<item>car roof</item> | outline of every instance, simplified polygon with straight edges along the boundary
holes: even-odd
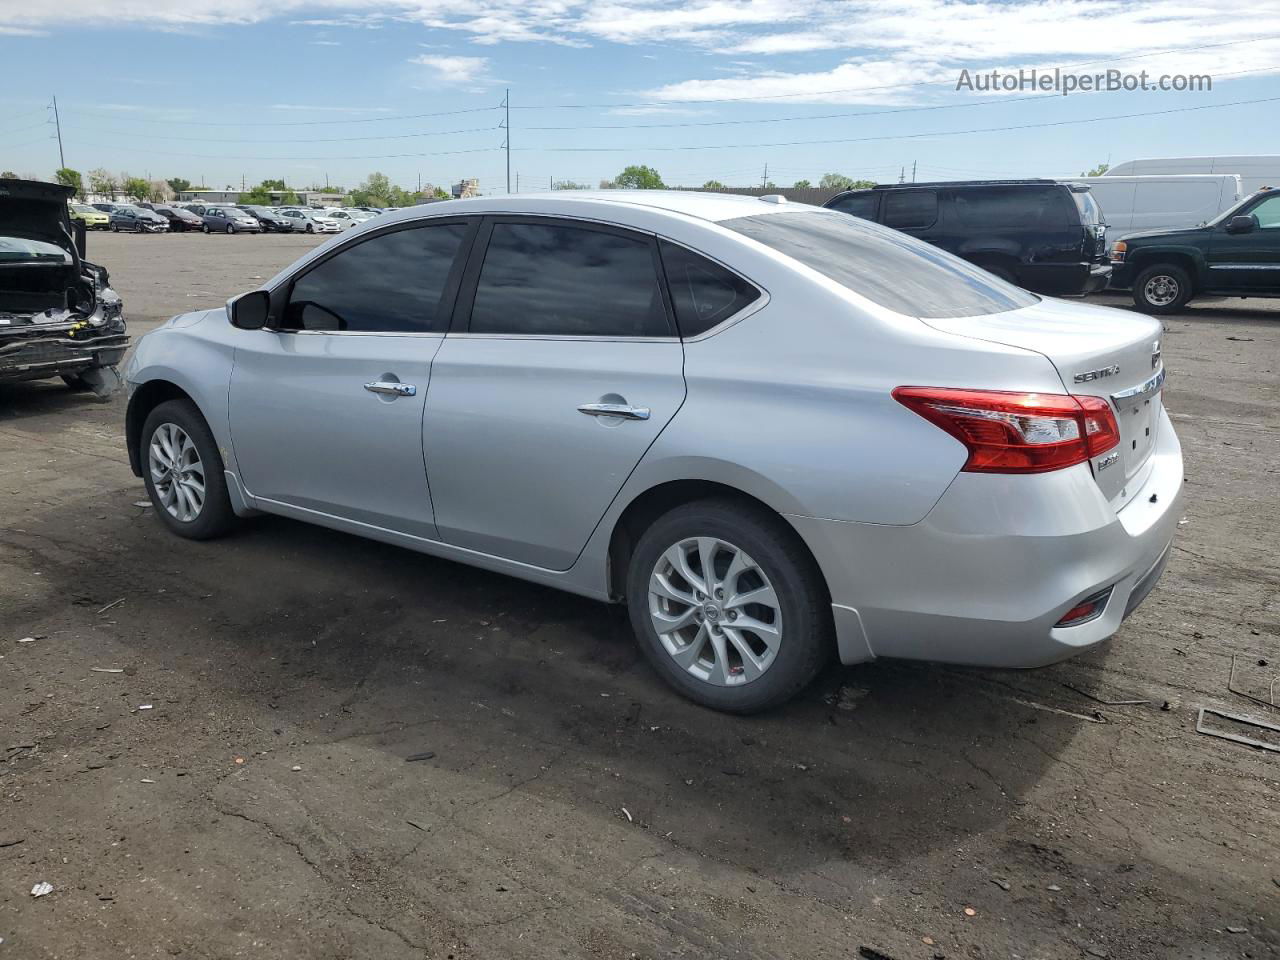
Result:
[[[418,218],[429,205],[431,216],[493,214],[497,213],[590,216],[587,208],[613,207],[620,214],[637,207],[715,222],[750,216],[783,212],[818,211],[822,208],[800,203],[789,203],[780,197],[769,199],[730,194],[669,190],[636,190],[616,189],[592,191],[570,190],[449,200],[398,209],[385,214],[379,220],[380,224]]]

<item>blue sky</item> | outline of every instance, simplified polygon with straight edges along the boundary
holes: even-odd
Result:
[[[95,0],[0,0],[0,60],[7,68],[0,99],[0,168],[48,178],[59,162],[47,104],[57,94],[68,166],[156,177],[182,176],[217,188],[279,176],[298,186],[326,182],[351,187],[375,169],[407,187],[477,176],[485,193],[506,187],[502,98],[512,90],[512,188],[545,189],[551,178],[595,184],[633,162],[655,166],[669,184],[758,184],[767,163],[771,181],[786,185],[834,171],[884,182],[917,164],[917,179],[1075,174],[1101,161],[1168,155],[1280,153],[1280,101],[1219,106],[1280,97],[1280,0],[1258,0],[1249,12],[1228,2],[1069,0],[987,3],[946,0]],[[1074,65],[1070,71],[1213,75],[1213,91],[1074,94],[957,92],[958,73]],[[1069,122],[1136,113],[1094,124]]]

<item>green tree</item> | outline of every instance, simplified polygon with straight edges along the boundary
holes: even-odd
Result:
[[[450,199],[451,195],[448,191],[441,187],[437,186],[433,188],[431,196],[437,199]]]
[[[0,179],[19,179],[18,174],[12,171],[4,171],[0,173]]]
[[[392,201],[393,188],[387,176],[380,172],[375,172],[370,175],[349,194],[349,202],[354,206],[368,206],[385,207],[391,205]]]
[[[607,179],[601,179],[599,183],[599,189],[606,190],[617,189],[619,185],[615,181]]]
[[[812,183],[806,179],[795,181],[794,189],[808,189],[812,188]]]
[[[1109,169],[1109,164],[1105,163],[1101,163],[1092,169],[1086,172],[1082,172],[1081,176],[1086,177],[1098,177],[1104,175]]]
[[[553,189],[558,190],[585,190],[590,189],[589,185],[569,180],[559,181],[554,182]]]
[[[282,192],[287,189],[286,182],[282,179],[265,179],[260,183],[261,188],[267,191],[273,191]]]
[[[172,178],[167,178],[167,182],[170,188],[177,194],[190,190],[192,186],[191,181],[180,177],[174,177]]]
[[[721,182],[714,179],[706,181],[702,186],[702,189],[707,190],[721,190],[725,189],[725,185]]]
[[[623,189],[666,189],[659,172],[647,165],[629,165],[615,179],[616,187]]]
[[[110,197],[116,194],[118,187],[117,178],[103,168],[97,168],[89,172],[89,190],[94,194]]]
[[[146,199],[150,193],[150,183],[145,179],[140,177],[124,175],[121,179],[121,191],[127,196],[139,201]]]
[[[83,181],[80,172],[70,168],[60,168],[55,173],[55,178],[57,182],[63,185],[71,187],[75,190],[75,196],[80,199],[83,199],[84,193]]]
[[[836,173],[827,173],[820,178],[819,185],[820,189],[835,189],[840,190],[851,189],[855,182],[853,179],[842,174]]]
[[[271,203],[271,195],[264,183],[250,189],[250,190],[241,194],[240,198],[240,202],[245,204],[268,205]]]

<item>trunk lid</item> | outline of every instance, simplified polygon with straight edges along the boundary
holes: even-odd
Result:
[[[1056,369],[1068,393],[1105,398],[1110,404],[1120,430],[1120,444],[1091,462],[1094,477],[1107,499],[1118,509],[1139,489],[1152,452],[1160,420],[1164,372],[1160,345],[1162,326],[1157,320],[1121,310],[1046,298],[1036,305],[1014,311],[979,317],[924,320],[927,324],[945,332],[1034,351],[1046,357]]]

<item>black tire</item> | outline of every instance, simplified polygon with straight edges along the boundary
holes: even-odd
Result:
[[[139,451],[146,488],[156,514],[171,531],[184,538],[202,540],[223,536],[234,527],[237,519],[232,509],[225,478],[224,467],[216,442],[205,420],[195,405],[190,400],[170,400],[158,405],[147,416],[140,434]],[[202,508],[193,520],[183,521],[169,513],[156,489],[150,467],[149,449],[155,431],[164,424],[175,424],[193,441],[204,468],[205,496]]]
[[[314,233],[314,228],[312,224],[308,223],[306,227],[306,232],[309,234]]]
[[[699,704],[729,713],[750,714],[779,706],[794,697],[814,679],[836,648],[830,604],[821,573],[797,535],[782,519],[752,506],[726,499],[708,499],[679,506],[659,518],[640,536],[631,557],[627,579],[627,600],[632,626],[643,652],[658,673],[681,694]],[[733,686],[718,685],[690,674],[668,653],[650,619],[648,583],[661,557],[671,547],[691,537],[716,537],[748,553],[771,583],[779,602],[783,633],[773,662],[756,679]]]
[[[110,232],[119,232],[118,224],[112,222],[109,226]]]
[[[233,224],[228,224],[226,229],[226,233],[230,235],[236,233],[236,230]]]
[[[1162,263],[1150,266],[1140,271],[1133,284],[1132,296],[1135,306],[1143,312],[1156,315],[1165,315],[1177,312],[1190,300],[1194,293],[1193,285],[1190,277],[1184,269],[1172,264]]]
[[[201,230],[206,234],[210,234],[211,230],[208,224],[203,224]]]

